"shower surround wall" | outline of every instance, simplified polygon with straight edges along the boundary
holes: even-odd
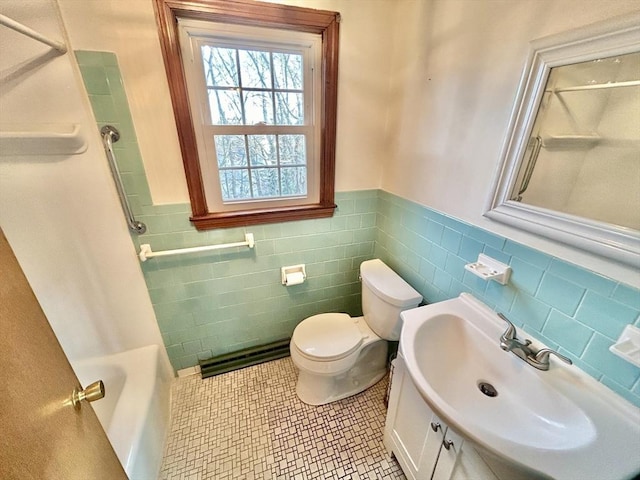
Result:
[[[290,336],[296,324],[307,316],[321,312],[344,311],[354,315],[360,314],[360,285],[357,279],[359,263],[375,256],[388,263],[431,303],[454,297],[466,290],[493,308],[504,313],[527,332],[573,359],[576,365],[636,405],[640,405],[640,370],[607,351],[627,323],[640,326],[640,291],[381,190],[337,193],[338,210],[333,218],[242,228],[197,232],[188,221],[189,204],[156,206],[152,204],[115,56],[109,53],[80,51],[76,53],[98,124],[112,123],[121,130],[122,139],[114,145],[128,195],[136,215],[149,226],[147,234],[133,238],[134,244],[149,243],[156,250],[239,241],[247,231],[255,234],[256,248],[151,259],[141,265],[160,327],[173,366],[177,369],[193,366],[200,359]],[[476,260],[480,252],[513,266],[513,276],[508,286],[482,280],[464,271],[464,264]],[[304,284],[287,288],[280,285],[280,266],[306,263],[308,278]]]

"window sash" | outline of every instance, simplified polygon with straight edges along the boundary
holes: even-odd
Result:
[[[314,114],[319,110],[313,106],[321,100],[314,77],[317,73],[314,63],[318,54],[319,41],[306,35],[293,35],[277,31],[274,38],[263,39],[264,32],[250,27],[242,28],[216,25],[216,30],[197,21],[180,21],[183,56],[186,71],[189,85],[196,86],[189,94],[193,112],[199,112],[200,122],[194,125],[197,134],[199,149],[205,157],[200,160],[207,204],[219,211],[224,211],[245,209],[253,203],[263,208],[271,206],[287,206],[319,202],[319,182],[320,176],[318,135],[320,119]],[[301,55],[303,60],[304,125],[286,125],[269,123],[225,125],[212,123],[211,105],[209,101],[203,59],[201,53],[203,46],[237,49],[248,49],[281,53],[291,53]],[[214,139],[214,135],[272,135],[277,134],[304,134],[306,147],[306,195],[251,198],[225,201],[222,189],[222,176],[219,168]],[[271,89],[242,88],[241,91],[288,91],[284,89],[273,89],[273,81]]]
[[[307,198],[310,191],[314,193],[315,187],[309,184],[310,178],[314,179],[313,165],[309,165],[306,135],[300,132],[294,134],[305,137],[305,159],[301,162],[284,162],[279,137],[293,134],[286,130],[281,134],[266,134],[273,137],[276,157],[274,164],[256,164],[251,156],[251,136],[266,136],[262,134],[248,134],[242,129],[230,129],[238,132],[230,134],[242,137],[245,156],[244,163],[239,165],[235,165],[220,167],[217,155],[215,157],[216,167],[221,184],[226,173],[233,170],[240,172],[246,172],[250,196],[242,198],[226,198],[221,185],[221,191],[222,203],[226,205],[237,204],[245,204],[258,201],[262,202],[266,201],[270,202],[284,200],[290,201],[295,199],[299,201]],[[277,189],[281,194],[272,196],[265,195],[256,197],[253,176],[258,175],[266,170],[272,170],[276,172]],[[283,191],[284,183],[287,175],[292,173],[294,169],[298,171],[303,168],[305,192],[286,193]],[[216,149],[215,138],[218,134],[213,134],[218,129],[210,127],[208,138],[213,139],[211,143]]]
[[[283,44],[279,42],[268,41],[254,42],[247,42],[243,35],[234,42],[225,36],[221,39],[217,36],[205,36],[199,35],[192,37],[193,61],[201,65],[201,72],[204,77],[204,87],[207,92],[213,91],[228,92],[238,92],[243,117],[246,121],[244,94],[250,92],[271,94],[272,112],[274,120],[273,125],[292,125],[276,123],[277,112],[276,103],[276,94],[303,94],[304,116],[303,125],[311,125],[314,120],[312,111],[308,108],[313,105],[313,82],[314,52],[309,48],[313,45],[300,45],[296,43]],[[206,78],[204,74],[204,61],[201,53],[204,46],[214,48],[223,48],[236,50],[237,86],[213,86],[207,85]],[[263,52],[270,54],[269,62],[270,72],[269,78],[271,87],[259,87],[245,86],[243,82],[238,52],[247,50]],[[274,70],[273,54],[284,54],[299,55],[302,59],[302,87],[298,89],[292,88],[280,88],[276,86],[276,76]],[[210,120],[212,116],[203,119],[204,124],[213,124]],[[237,125],[253,125],[246,122]],[[210,101],[206,105],[211,106]]]

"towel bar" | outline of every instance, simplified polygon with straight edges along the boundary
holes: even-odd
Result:
[[[252,249],[255,244],[253,233],[245,233],[245,242],[239,242],[204,246],[154,252],[152,252],[150,244],[144,244],[140,245],[140,252],[138,255],[141,261],[145,261],[149,258],[164,256],[175,255],[222,249],[246,246]]]

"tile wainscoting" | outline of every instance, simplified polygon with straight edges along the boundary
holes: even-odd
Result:
[[[640,406],[640,369],[611,354],[608,349],[628,323],[640,326],[640,291],[379,189],[337,193],[338,210],[333,218],[199,232],[189,223],[190,204],[153,205],[115,55],[110,53],[77,51],[77,57],[98,125],[110,123],[120,129],[122,138],[114,147],[127,194],[136,215],[149,226],[146,234],[132,237],[137,250],[140,243],[148,243],[156,250],[241,241],[247,231],[255,234],[255,250],[242,249],[151,259],[141,265],[169,356],[175,369],[191,367],[199,360],[290,336],[297,323],[311,314],[341,310],[355,316],[361,314],[358,269],[362,261],[376,256],[390,265],[431,303],[469,292],[506,315],[522,329],[573,359],[577,366],[635,404]],[[463,269],[465,264],[476,260],[480,252],[512,266],[513,274],[508,286],[482,280]],[[286,288],[280,284],[280,267],[302,263],[307,265],[308,279],[304,284]]]
[[[246,232],[254,233],[256,247],[252,250],[245,248],[149,259],[141,265],[160,328],[171,362],[176,370],[196,365],[198,360],[289,337],[299,321],[308,316],[324,312],[347,312],[356,316],[361,314],[358,269],[362,261],[372,258],[376,233],[377,190],[336,194],[337,211],[333,218],[318,219],[244,228],[221,229],[199,232],[189,222],[190,204],[153,205],[138,146],[126,96],[115,55],[107,52],[76,51],[76,55],[98,126],[110,123],[120,130],[121,136],[114,149],[126,192],[136,218],[148,225],[145,235],[131,235],[137,251],[140,244],[150,244],[154,251],[242,241]],[[308,279],[300,285],[285,288],[281,283],[280,267],[305,263]]]
[[[377,232],[374,255],[387,263],[406,279],[431,303],[455,297],[468,291],[492,308],[505,314],[517,325],[533,336],[572,359],[577,366],[635,404],[640,406],[640,369],[609,352],[608,348],[613,344],[627,324],[640,325],[640,291],[492,233],[381,190],[378,201]],[[487,282],[465,270],[463,265],[477,261],[480,252],[511,266],[513,270],[509,284],[504,286],[492,281]]]

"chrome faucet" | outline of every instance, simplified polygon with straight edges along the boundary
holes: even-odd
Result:
[[[507,328],[500,338],[500,346],[502,350],[511,352],[530,365],[540,370],[547,371],[550,365],[548,357],[552,354],[556,356],[566,363],[571,365],[572,361],[568,358],[551,349],[545,348],[535,351],[529,347],[531,340],[527,339],[523,342],[518,339],[516,335],[516,328],[508,319],[504,314],[498,312],[498,316],[508,324]]]

